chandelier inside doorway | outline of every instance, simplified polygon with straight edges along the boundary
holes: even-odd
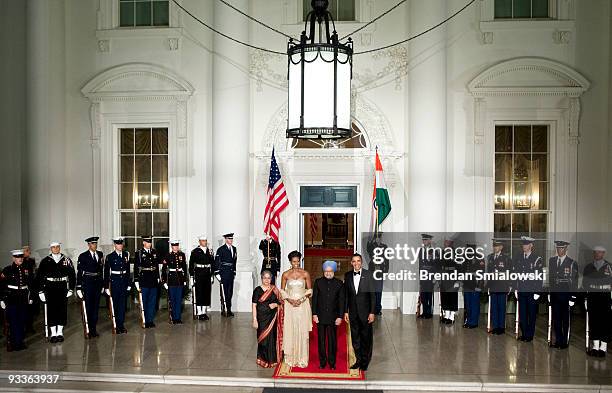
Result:
[[[291,148],[296,149],[354,149],[367,148],[368,146],[367,137],[360,127],[354,122],[351,125],[351,134],[345,137],[336,139],[313,139],[293,138],[291,141]]]

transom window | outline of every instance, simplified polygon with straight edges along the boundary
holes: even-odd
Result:
[[[126,239],[126,250],[132,252],[141,247],[141,236],[153,236],[154,247],[162,251],[168,249],[169,229],[168,156],[168,128],[122,128],[120,132],[120,155],[119,159],[120,185],[120,221],[121,235]]]
[[[539,239],[543,239],[548,229],[550,191],[549,176],[549,129],[547,125],[524,125],[496,125],[495,130],[495,184],[494,207],[494,230],[496,236],[515,243],[520,236],[527,235]],[[543,251],[546,241],[542,240],[540,245],[535,245]]]
[[[120,27],[140,27],[169,26],[169,0],[119,0],[119,15]]]
[[[494,0],[495,5],[494,8],[494,15],[495,19],[545,19],[550,18],[550,9],[549,0]]]
[[[355,8],[355,4],[356,0],[330,0],[328,10],[332,14],[334,21],[356,21]],[[311,0],[303,0],[303,20],[305,21],[308,14],[312,8],[311,4]]]

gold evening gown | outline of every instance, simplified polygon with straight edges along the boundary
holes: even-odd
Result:
[[[312,329],[312,318],[310,301],[308,297],[307,300],[300,305],[295,307],[285,300],[283,343],[284,361],[290,366],[303,368],[307,367],[309,359],[309,333]],[[280,292],[284,298],[299,299],[307,295],[312,293],[312,289],[306,289],[304,280],[289,279],[286,284],[286,288]]]

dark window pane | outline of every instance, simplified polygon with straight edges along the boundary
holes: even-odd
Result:
[[[339,21],[355,21],[355,0],[338,0],[338,11],[336,15],[332,15]]]
[[[529,214],[518,213],[513,215],[513,238],[520,238],[521,235],[528,233],[529,229]]]
[[[548,158],[546,154],[533,154],[532,159],[532,170],[531,174],[530,179],[534,181],[548,181]]]
[[[134,208],[141,209],[151,209],[152,204],[151,199],[151,183],[135,183],[136,207]]]
[[[152,166],[153,165],[152,181],[157,182],[168,182],[168,156],[153,156]]]
[[[152,209],[168,209],[168,198],[167,183],[152,183]]]
[[[168,1],[153,1],[153,26],[169,26],[169,8]]]
[[[158,253],[162,259],[165,256],[169,253],[169,238],[167,237],[159,238],[161,237],[157,237],[153,239],[153,243],[154,247],[158,252]]]
[[[134,130],[132,129],[121,129],[121,149],[120,153],[123,154],[133,154],[134,152]]]
[[[135,181],[140,182],[146,182],[151,181],[151,156],[135,156]]]
[[[134,172],[134,156],[122,156],[120,160],[120,164],[121,182],[132,182],[134,177],[133,170]]]
[[[514,209],[521,210],[530,209],[532,205],[532,201],[531,188],[530,183],[524,183],[513,183],[514,187],[512,197]]]
[[[494,227],[495,237],[507,237],[511,230],[511,214],[504,214],[494,213]]]
[[[531,231],[535,233],[543,233],[547,231],[547,218],[548,218],[547,214],[543,213],[533,213],[531,216]],[[540,248],[540,250],[545,250],[542,248]]]
[[[512,209],[512,183],[508,182],[495,182],[495,194],[494,209],[499,210],[505,210]]]
[[[495,181],[510,181],[512,178],[512,154],[495,154]]]
[[[512,126],[495,126],[495,152],[512,152]]]
[[[512,16],[512,0],[495,0],[494,17],[497,18],[511,18]]]
[[[153,236],[169,236],[169,213],[153,213]]]
[[[121,183],[120,188],[120,209],[133,209],[134,205],[133,196],[134,198],[133,189],[133,183]]]
[[[136,239],[133,237],[125,237],[124,240],[124,251],[128,251],[130,255],[130,259],[133,259],[135,254],[137,243],[136,244]]]
[[[121,2],[120,5],[120,27],[133,27],[135,22],[134,21],[134,2]]]
[[[549,16],[549,4],[548,0],[532,0],[532,17],[535,18],[548,18]]]
[[[531,0],[514,0],[513,15],[514,18],[530,18],[531,16]]]
[[[136,7],[135,11],[136,15],[136,26],[152,26],[151,13],[151,1],[136,1]]]
[[[136,129],[135,136],[136,137],[135,152],[137,154],[151,154],[151,129]]]
[[[137,226],[136,228],[138,236],[149,235],[152,233],[152,213],[148,212],[136,212]]]
[[[152,146],[152,154],[168,154],[168,130],[164,128],[154,128],[152,134],[153,141]]]
[[[121,213],[121,235],[125,237],[126,236],[134,236],[135,234],[135,215],[132,211],[127,213]]]
[[[530,180],[530,175],[531,165],[530,158],[531,158],[529,154],[514,154],[514,160],[513,179],[516,181],[525,181]]]
[[[531,152],[531,126],[514,126],[514,152]]]
[[[533,152],[548,152],[548,139],[547,141],[548,127],[546,126],[541,126],[535,125],[537,126],[533,126]]]
[[[548,183],[542,182],[538,183],[532,183],[532,200],[533,204],[532,209],[535,210],[544,210],[548,209]]]

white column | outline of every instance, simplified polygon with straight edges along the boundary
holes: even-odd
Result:
[[[33,249],[46,249],[50,240],[65,241],[66,231],[66,209],[65,164],[67,152],[64,147],[65,141],[65,7],[64,0],[27,0],[27,155],[24,159],[29,165],[25,180],[26,184],[29,221],[29,242]]]
[[[249,194],[250,101],[250,84],[248,75],[249,49],[216,34],[213,43],[214,48],[213,67],[213,132],[212,142],[213,146],[212,161],[213,169],[212,202],[213,232],[210,236],[216,246],[216,238],[227,232],[235,232],[234,242],[238,253],[238,271],[233,302],[237,305],[239,311],[245,311],[251,296],[252,282],[251,278],[253,269],[250,254],[250,218],[252,214],[249,209],[251,198]],[[214,16],[215,26],[221,31],[230,33],[234,37],[244,42],[249,42],[249,23],[241,15],[219,2],[214,3]],[[248,12],[249,0],[234,0],[230,2],[236,7]]]

